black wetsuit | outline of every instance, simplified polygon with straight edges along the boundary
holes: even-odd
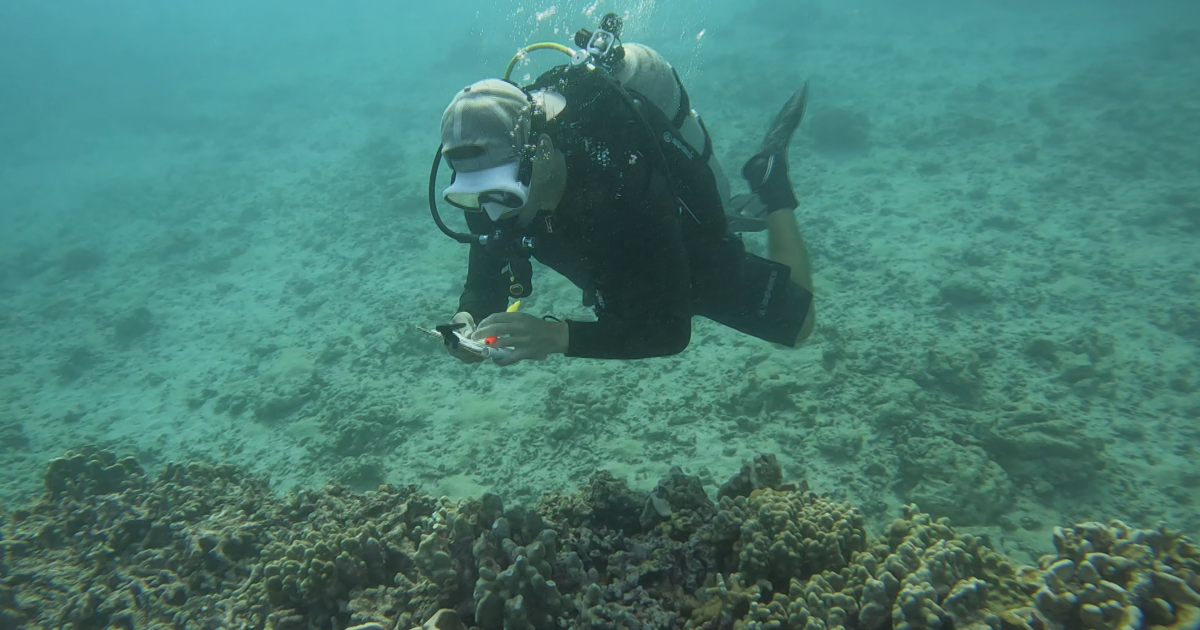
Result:
[[[567,107],[544,130],[566,157],[568,178],[563,199],[554,211],[537,216],[523,232],[535,239],[534,257],[578,285],[593,302],[598,321],[569,321],[569,356],[600,358],[641,358],[670,355],[682,351],[690,342],[692,315],[699,314],[766,340],[792,345],[807,312],[812,295],[788,280],[789,268],[746,253],[740,238],[728,232],[720,195],[710,168],[697,152],[680,138],[664,114],[647,101],[624,90],[600,71],[562,68],[545,73],[530,89],[551,89],[566,97]],[[509,281],[506,260],[491,255],[482,245],[471,245],[467,280],[459,306],[478,321],[507,307]],[[467,213],[468,226],[476,233],[489,233],[494,227],[485,214]]]

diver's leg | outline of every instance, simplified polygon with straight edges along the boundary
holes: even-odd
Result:
[[[777,116],[766,136],[761,149],[743,168],[743,176],[766,209],[766,223],[768,234],[768,256],[770,260],[789,267],[792,281],[812,294],[813,288],[811,261],[793,211],[799,205],[788,174],[788,145],[803,116],[806,104],[808,83],[792,96]],[[815,307],[810,303],[803,325],[795,341],[799,343],[810,335],[815,324]]]
[[[813,292],[813,282],[810,256],[792,210],[778,210],[767,215],[768,245],[768,258],[774,262],[787,266],[790,270],[790,280],[811,293]],[[809,337],[815,325],[815,300],[809,302],[808,310],[803,325],[796,338],[797,345]]]

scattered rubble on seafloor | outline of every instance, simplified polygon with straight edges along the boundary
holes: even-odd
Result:
[[[870,536],[857,509],[785,481],[773,456],[755,457],[710,500],[699,480],[676,468],[649,493],[637,492],[606,472],[597,472],[578,493],[545,495],[536,507],[509,506],[494,494],[458,503],[390,485],[360,495],[338,485],[277,496],[265,480],[228,465],[168,465],[157,478],[147,474],[135,460],[88,448],[50,462],[41,500],[0,515],[0,628],[254,629],[461,630],[637,629],[756,630],[1194,630],[1200,627],[1200,554],[1188,539],[1165,528],[1137,530],[1120,523],[1087,523],[1054,531],[1056,551],[1033,566],[1020,566],[990,548],[985,538],[955,531],[946,519],[934,520],[910,504],[885,532]]]

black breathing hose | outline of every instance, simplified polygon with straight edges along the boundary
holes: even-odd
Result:
[[[432,216],[436,224],[443,233],[460,243],[467,244],[479,243],[479,236],[475,234],[454,232],[442,220],[436,204],[436,180],[442,158],[443,145],[439,145],[432,164],[429,182],[428,199]]]

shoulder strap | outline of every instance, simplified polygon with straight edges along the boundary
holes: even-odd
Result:
[[[672,124],[679,130],[691,111],[690,102],[690,98],[675,68],[672,67],[672,73],[679,90],[680,96],[680,102],[678,110],[672,120]]]

